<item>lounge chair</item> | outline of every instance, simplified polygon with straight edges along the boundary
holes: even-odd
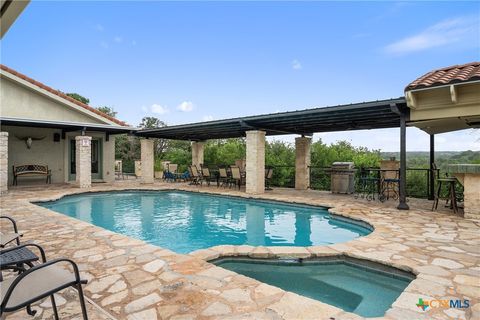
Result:
[[[207,185],[210,186],[210,182],[215,181],[217,181],[216,177],[211,175],[211,173],[208,167],[201,166],[202,177],[205,182],[206,180]]]
[[[0,306],[0,319],[5,319],[8,313],[16,311],[26,307],[28,314],[33,316],[37,312],[30,309],[31,304],[50,296],[55,319],[58,320],[59,318],[54,296],[55,293],[68,287],[73,286],[78,290],[82,313],[84,320],[88,319],[85,302],[81,285],[86,283],[86,280],[81,280],[78,267],[72,260],[63,258],[52,260],[47,262],[44,251],[40,246],[33,244],[25,244],[0,251],[0,255],[27,246],[36,246],[40,251],[43,263],[37,265],[23,272],[16,276],[3,280],[0,284],[0,295],[1,299]],[[69,264],[73,269],[73,273],[59,266],[59,264]]]
[[[174,164],[171,163],[167,164],[167,169],[165,173],[164,171],[164,176],[166,181],[176,181],[177,177],[177,174],[178,164]]]
[[[190,169],[192,176],[192,180],[191,184],[197,185],[201,185],[203,181],[203,177],[195,165],[191,165],[190,168]]]
[[[216,186],[220,186],[220,183],[223,187],[225,185],[229,185],[230,181],[230,180],[228,176],[227,169],[224,167],[219,167],[219,174],[218,185]]]
[[[272,178],[273,174],[273,168],[269,167],[267,167],[265,173],[265,190],[273,190],[270,186],[270,182]]]
[[[13,227],[13,232],[4,233],[0,232],[0,248],[3,248],[8,244],[14,241],[16,241],[16,245],[20,245],[20,238],[22,234],[18,232],[18,229],[16,223],[14,219],[8,216],[0,216],[0,219],[6,219],[10,221],[12,223]]]
[[[238,185],[239,190],[240,189],[242,182],[241,172],[239,167],[237,166],[231,166],[231,171],[232,177],[231,175],[231,180],[233,184]]]

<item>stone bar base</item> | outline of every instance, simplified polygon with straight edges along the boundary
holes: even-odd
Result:
[[[91,188],[91,141],[92,137],[88,136],[75,136],[76,144],[76,183],[78,187],[83,188]]]
[[[194,165],[198,167],[204,163],[204,148],[205,142],[201,141],[197,142],[192,142],[191,148],[192,150],[192,165]]]
[[[6,194],[8,191],[8,132],[0,132],[0,194]]]
[[[310,174],[309,170],[311,155],[310,157],[311,142],[312,138],[303,137],[299,137],[295,139],[295,149],[296,153],[295,168],[295,189],[300,190],[305,190],[309,188],[310,184]]]
[[[265,192],[265,131],[247,131],[246,134],[246,193],[253,194],[260,194]]]
[[[154,145],[153,140],[146,139],[142,139],[141,142],[141,183],[145,184],[149,184],[154,183]]]
[[[462,175],[462,178],[459,177],[459,180],[463,180],[464,192],[464,217],[467,218],[480,219],[480,174],[468,173],[462,174],[454,174],[457,176]]]

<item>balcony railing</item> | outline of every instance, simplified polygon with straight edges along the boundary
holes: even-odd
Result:
[[[430,186],[430,169],[426,168],[407,168],[406,188],[407,188],[407,197],[424,198],[431,198],[432,196]],[[291,188],[295,188],[295,166],[269,166],[273,168],[273,176],[270,182],[271,186]],[[330,190],[331,179],[330,178],[329,167],[324,167],[310,166],[310,188],[316,190]],[[360,169],[357,169],[355,176],[356,181],[359,181],[360,175]],[[439,170],[434,170],[434,173],[438,178]],[[366,168],[366,170],[373,169],[379,169],[377,168]]]

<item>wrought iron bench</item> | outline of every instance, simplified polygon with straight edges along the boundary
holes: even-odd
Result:
[[[25,177],[30,176],[45,176],[46,180],[46,183],[51,183],[51,170],[48,169],[48,166],[44,165],[22,165],[18,166],[12,166],[13,168],[13,185],[17,185],[18,183],[18,177],[25,176]]]

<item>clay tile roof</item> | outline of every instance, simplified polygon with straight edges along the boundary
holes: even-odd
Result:
[[[420,77],[408,85],[405,89],[405,91],[422,88],[439,86],[476,80],[480,80],[480,62],[473,62],[461,65],[456,65],[436,70],[431,71]]]
[[[124,126],[129,126],[126,122],[119,120],[104,113],[90,106],[68,96],[64,93],[58,90],[52,88],[25,75],[14,70],[0,63],[0,69],[16,76],[40,88],[58,96],[85,109],[90,111],[111,121],[119,125]]]

